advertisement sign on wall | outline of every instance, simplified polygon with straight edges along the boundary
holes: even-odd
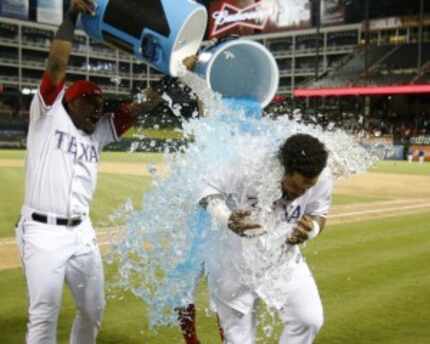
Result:
[[[37,9],[37,22],[43,23],[57,25],[61,24],[63,17],[63,0],[38,0]]]
[[[0,16],[7,17],[9,17],[21,19],[28,19],[29,15],[29,0],[1,0],[0,3]]]
[[[209,4],[209,22],[208,39],[217,38],[232,34],[246,35],[275,32],[296,28],[310,27],[311,19],[310,0],[215,0]]]
[[[424,135],[420,136],[415,136],[410,138],[410,143],[416,145],[430,145],[430,136],[427,136]]]

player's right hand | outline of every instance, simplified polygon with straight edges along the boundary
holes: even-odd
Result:
[[[304,215],[297,223],[293,229],[292,233],[288,236],[287,243],[291,245],[295,245],[302,244],[309,239],[309,234],[312,230],[312,219],[309,215]]]
[[[70,9],[71,7],[72,11],[76,11],[80,13],[93,14],[95,13],[95,3],[91,0],[72,0],[71,2]]]
[[[192,55],[190,56],[189,56],[183,60],[183,63],[187,69],[187,70],[191,71],[194,67],[198,60],[198,59],[197,55]]]
[[[253,230],[262,228],[260,224],[250,222],[248,218],[252,213],[248,210],[243,210],[239,209],[232,212],[228,220],[228,228],[237,234],[244,237],[251,236],[247,233]]]

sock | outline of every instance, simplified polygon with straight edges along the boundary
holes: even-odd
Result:
[[[196,313],[194,304],[189,304],[186,308],[178,309],[178,322],[180,327],[186,344],[198,344],[200,343],[197,336],[196,329]]]
[[[224,341],[224,334],[223,329],[220,322],[220,318],[219,318],[218,314],[216,315],[218,328],[222,344]]]

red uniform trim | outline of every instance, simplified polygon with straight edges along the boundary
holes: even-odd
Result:
[[[115,112],[113,116],[113,123],[116,133],[118,137],[122,136],[125,132],[133,126],[136,121],[136,118],[132,114],[128,103],[122,103],[119,107]]]
[[[45,104],[45,105],[49,106],[52,105],[63,88],[64,86],[64,80],[63,80],[57,84],[54,84],[51,79],[47,71],[43,75],[40,86],[40,94]]]
[[[200,344],[197,336],[196,329],[196,312],[194,304],[189,304],[186,308],[182,308],[178,310],[178,321],[186,344]]]

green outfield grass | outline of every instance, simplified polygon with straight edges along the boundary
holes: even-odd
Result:
[[[430,268],[428,264],[430,257],[428,246],[430,235],[428,228],[430,214],[420,214],[372,221],[333,226],[327,228],[324,234],[305,248],[305,254],[317,280],[325,308],[325,324],[316,342],[318,344],[428,344],[430,339],[428,324],[430,317]],[[132,296],[125,294],[122,300],[118,298],[108,300],[106,313],[98,343],[134,344],[138,343],[155,344],[182,343],[177,327],[163,328],[156,334],[147,330],[146,310],[143,304]],[[24,339],[25,317],[25,286],[20,269],[0,272],[0,291],[2,298],[0,305],[0,323],[2,330],[2,342],[10,344],[22,343]],[[199,312],[198,326],[202,344],[219,344],[214,317],[206,317],[204,311],[207,306],[206,285],[200,288],[197,301]],[[67,343],[67,335],[72,321],[74,309],[69,293],[66,292],[64,305],[59,324],[59,344]],[[259,343],[268,344],[278,343],[275,338],[265,338]],[[275,337],[279,336],[280,327],[278,322],[275,332]]]
[[[366,203],[377,202],[387,200],[390,198],[377,197],[373,196],[359,195],[355,195],[343,194],[335,193],[333,196],[333,205],[345,205],[349,204]]]
[[[165,140],[169,139],[178,140],[183,138],[183,136],[181,132],[177,131],[174,129],[148,129],[130,128],[132,129],[128,130],[124,137],[131,138],[135,137],[137,135],[144,135],[144,137],[154,139],[160,139]]]
[[[117,152],[103,152],[101,156],[101,161],[108,162],[131,162],[154,163],[158,163],[163,161],[163,155],[159,153],[139,153],[135,152],[131,153]],[[25,156],[25,150],[0,150],[0,159],[4,159],[23,160]]]
[[[27,151],[23,150],[16,150],[10,149],[12,150],[6,149],[8,150],[0,150],[0,159],[24,159],[25,153]]]
[[[95,197],[92,207],[92,216],[96,225],[106,222],[111,213],[129,198],[133,201],[135,205],[140,206],[141,196],[150,184],[150,180],[146,177],[106,174],[100,174]],[[3,187],[0,197],[0,237],[8,237],[13,235],[13,229],[22,203],[24,182],[24,168],[12,167],[0,167],[0,182]],[[407,173],[417,175],[430,175],[430,162],[422,165],[416,163],[410,164],[403,162],[381,161],[371,171],[381,173],[397,173],[402,174]],[[103,152],[101,158],[103,162],[134,163],[159,163],[163,161],[163,155],[155,153],[137,153]],[[387,198],[364,195],[354,195],[334,194],[333,205],[375,202],[389,199]],[[21,150],[1,150],[0,159],[23,159],[25,152]]]
[[[91,209],[91,214],[93,221],[96,226],[106,226],[109,222],[109,217],[113,211],[130,199],[133,203],[135,207],[140,207],[142,200],[142,195],[150,188],[150,177],[134,176],[100,173],[98,177],[98,183]],[[17,220],[22,203],[24,192],[24,169],[18,167],[4,168],[0,168],[0,185],[3,185],[3,192],[0,193],[0,237],[9,237],[14,235],[14,226]],[[374,202],[384,200],[384,198],[368,196],[335,194],[333,201],[333,205]],[[129,161],[123,152],[123,155],[114,156],[118,153],[109,153],[110,157],[117,160],[111,161]],[[141,156],[141,162],[151,161],[152,156],[147,157]]]
[[[0,170],[0,185],[2,185],[2,189],[0,193],[0,237],[10,237],[14,235],[14,228],[17,221],[22,204],[24,192],[24,168],[6,168],[2,167]]]
[[[103,226],[109,224],[109,216],[120,206],[130,199],[133,203],[135,207],[140,207],[143,193],[149,189],[151,181],[149,177],[108,174],[100,173],[98,177],[98,183],[91,209],[92,220],[96,226]],[[0,168],[0,185],[3,186],[0,195],[0,237],[10,237],[14,235],[14,226],[17,220],[22,203],[24,192],[24,168]]]
[[[154,163],[159,163],[163,161],[163,154],[159,153],[145,153],[135,152],[131,153],[117,152],[103,152],[101,156],[101,162],[119,162]]]
[[[417,162],[408,163],[407,161],[379,161],[369,172],[386,173],[406,174],[430,176],[430,162],[426,162],[422,164],[420,164]]]
[[[98,183],[93,203],[91,209],[92,219],[96,225],[103,225],[107,223],[112,212],[123,204],[130,198],[136,207],[140,207],[143,193],[147,190],[150,185],[150,178],[141,176],[134,176],[100,173],[98,179]],[[0,167],[0,185],[2,185],[2,189],[0,193],[0,237],[9,237],[14,235],[14,226],[17,220],[23,199],[24,191],[24,169],[20,167]],[[163,155],[156,153],[133,153],[111,152],[103,152],[101,158],[103,162],[132,163],[159,163],[163,161]],[[0,159],[24,160],[25,151],[21,150],[0,150]]]
[[[430,235],[428,224],[430,220],[430,213],[417,215],[398,217],[346,225],[332,226],[320,239],[310,243],[306,249],[306,255],[317,277],[326,311],[326,325],[319,338],[318,343],[342,344],[362,343],[405,344],[426,343],[430,342],[430,333],[427,328],[430,317],[430,294],[426,292],[430,285],[430,268],[428,264],[430,257],[428,246]]]

